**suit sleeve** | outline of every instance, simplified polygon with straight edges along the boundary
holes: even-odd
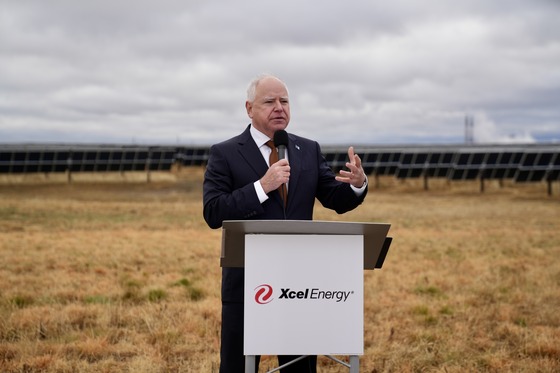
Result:
[[[237,175],[244,174],[236,170],[235,159],[232,159],[232,154],[226,154],[229,152],[215,145],[211,147],[203,187],[203,212],[204,218],[210,228],[216,229],[221,227],[224,220],[244,220],[263,213],[263,208],[259,200],[253,184],[255,180],[245,180]]]

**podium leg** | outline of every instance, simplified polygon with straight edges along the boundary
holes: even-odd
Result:
[[[350,366],[350,373],[359,373],[359,356],[355,355],[351,355],[349,358]]]
[[[256,356],[254,355],[246,355],[245,360],[245,373],[253,373],[255,372],[256,360]]]

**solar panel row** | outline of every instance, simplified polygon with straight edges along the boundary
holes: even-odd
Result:
[[[441,149],[409,150],[404,147],[398,149],[373,151],[373,149],[363,149],[359,152],[365,172],[370,175],[389,175],[400,179],[413,178],[446,178],[450,180],[499,179],[512,179],[518,182],[558,181],[560,172],[560,146],[547,146],[541,148],[533,146],[526,149],[517,149],[513,150],[507,147],[495,150],[489,147],[484,149],[478,148],[462,148],[452,149],[448,147]],[[326,151],[326,158],[334,169],[341,169],[346,163],[347,154],[336,150]]]
[[[50,148],[40,149],[34,147],[29,149],[0,149],[0,173],[33,173],[70,172],[145,171],[165,171],[170,169],[175,160],[176,148],[125,148],[121,147],[109,148]]]
[[[364,169],[368,175],[393,176],[400,179],[411,178],[446,178],[450,180],[495,179],[511,179],[519,182],[560,181],[560,145],[528,146],[488,146],[466,147],[457,146],[423,147],[384,147],[355,149],[361,157]],[[169,171],[174,163],[187,166],[199,166],[207,163],[210,147],[141,146],[88,146],[38,145],[0,145],[0,173],[100,172],[115,171]],[[343,168],[347,160],[347,152],[345,148],[323,147],[326,160],[336,170]]]

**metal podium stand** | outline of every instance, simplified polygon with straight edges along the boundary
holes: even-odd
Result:
[[[386,236],[391,224],[378,223],[275,220],[249,220],[245,221],[227,221],[223,222],[221,267],[245,267],[245,316],[244,330],[245,338],[246,372],[254,372],[257,355],[301,355],[301,357],[268,372],[275,372],[308,355],[323,355],[349,368],[350,373],[359,373],[359,355],[363,354],[363,269],[371,270],[382,267],[392,239]],[[332,355],[349,355],[349,364],[332,356]],[[294,323],[293,314],[298,316]]]

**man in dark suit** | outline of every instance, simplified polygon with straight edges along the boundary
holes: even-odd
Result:
[[[274,137],[276,131],[286,129],[291,118],[287,86],[279,79],[268,74],[254,79],[248,87],[246,109],[252,123],[239,135],[211,147],[203,187],[203,215],[210,228],[221,228],[223,220],[272,219],[309,220],[313,219],[313,207],[316,198],[324,206],[341,214],[351,210],[361,204],[367,193],[367,179],[358,156],[354,154],[352,146],[348,150],[349,160],[346,165],[349,170],[341,170],[339,177],[334,174],[323,157],[318,143],[289,133],[286,158],[268,165],[271,148],[265,143]],[[222,319],[220,363],[220,372],[244,373],[243,336],[243,300],[244,270],[240,268],[222,268]],[[282,370],[282,372],[316,372],[316,357],[310,356]],[[287,202],[285,205],[277,188],[287,184]],[[278,356],[281,365],[295,358],[294,356]]]

